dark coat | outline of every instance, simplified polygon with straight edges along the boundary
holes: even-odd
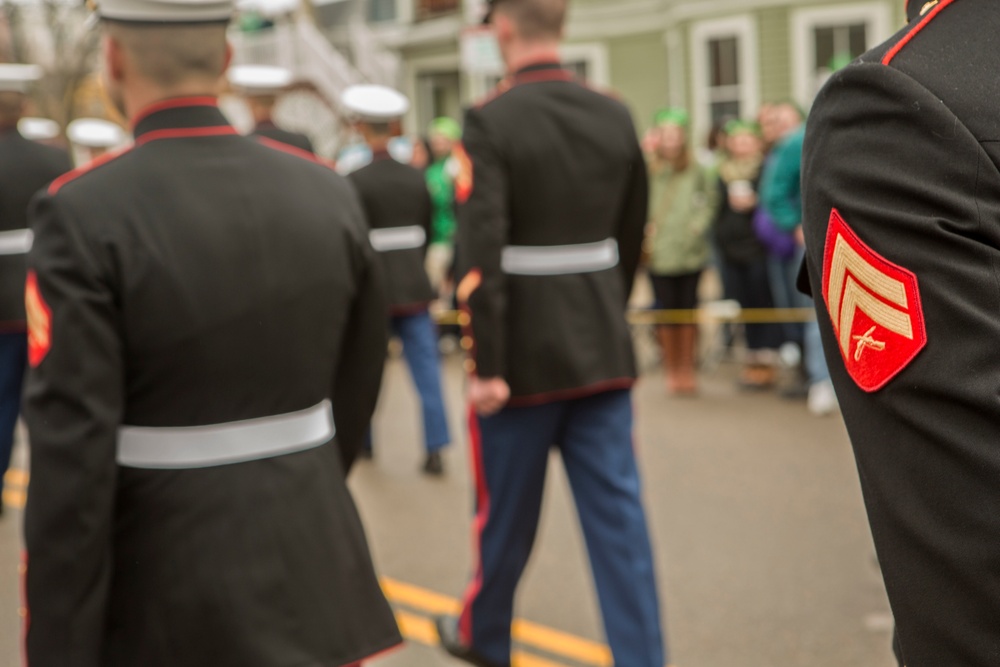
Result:
[[[252,136],[264,137],[310,153],[314,153],[314,147],[309,137],[305,134],[286,130],[279,127],[273,122],[268,121],[258,124],[252,133]]]
[[[209,99],[175,100],[138,119],[135,147],[57,181],[32,207],[35,242],[27,263],[50,315],[32,321],[29,337],[32,360],[24,408],[31,441],[32,488],[26,511],[28,656],[32,667],[335,667],[361,659],[401,641],[391,612],[380,591],[358,515],[345,483],[340,447],[350,451],[362,444],[378,393],[387,338],[384,295],[359,204],[347,182],[324,166],[238,135]],[[153,470],[116,464],[119,426],[174,427],[213,425],[291,413],[326,401],[331,400],[338,439],[299,453],[199,469]]]
[[[816,300],[829,365],[854,447],[871,526],[907,667],[994,667],[1000,663],[1000,567],[1000,311],[1000,149],[1000,48],[1000,5],[990,0],[959,0],[930,3],[909,0],[910,24],[889,40],[831,78],[814,105],[805,142],[803,176],[808,273]]]
[[[480,377],[505,377],[511,387],[512,405],[543,402],[632,385],[636,370],[625,312],[641,250],[648,205],[647,171],[629,112],[622,103],[585,87],[557,64],[543,64],[521,70],[501,94],[468,112],[463,141],[472,164],[473,188],[469,200],[460,206],[458,257],[461,275],[480,273],[483,282],[469,299],[476,371]],[[597,272],[550,276],[506,275],[500,266],[504,246],[551,246],[595,243],[609,239],[618,242],[620,261],[617,267]]]
[[[6,130],[0,130],[0,233],[26,229],[28,206],[32,197],[53,180],[72,169],[72,164],[66,151],[27,140],[14,128]],[[25,324],[24,296],[25,280],[25,254],[0,254],[0,330],[24,330]]]
[[[372,163],[351,174],[349,178],[357,190],[371,230],[418,228],[423,230],[424,241],[420,246],[401,249],[382,250],[374,243],[385,276],[391,314],[404,315],[424,310],[436,298],[425,269],[426,250],[431,231],[432,208],[430,196],[422,172],[395,160],[387,154],[376,155]]]

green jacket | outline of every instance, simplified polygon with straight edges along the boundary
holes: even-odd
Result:
[[[455,205],[454,162],[450,157],[445,159],[436,161],[429,165],[426,170],[426,179],[433,206],[433,213],[430,244],[453,244],[457,226]]]
[[[662,167],[650,175],[651,187],[650,218],[653,230],[651,258],[649,264],[650,272],[655,275],[679,275],[699,271],[708,264],[710,255],[710,227],[719,203],[719,190],[714,170],[694,162],[686,171],[677,173],[669,167]]]

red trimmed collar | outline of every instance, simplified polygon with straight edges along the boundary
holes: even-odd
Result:
[[[542,61],[519,68],[511,77],[513,85],[528,83],[547,81],[572,81],[576,79],[575,75],[571,72],[565,69],[559,62],[553,61]]]
[[[170,98],[159,101],[148,106],[138,113],[132,120],[131,125],[133,130],[149,117],[159,112],[178,108],[199,107],[211,107],[218,108],[218,97],[205,95],[207,96],[191,96]]]
[[[155,139],[175,137],[217,136],[237,133],[222,113],[218,106],[217,98],[209,96],[201,97],[181,97],[164,100],[148,107],[135,117],[133,124],[133,131],[137,145],[141,145]]]

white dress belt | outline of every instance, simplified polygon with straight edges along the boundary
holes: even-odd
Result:
[[[538,276],[549,276],[596,272],[613,268],[619,264],[619,254],[617,242],[613,238],[594,243],[554,246],[508,246],[503,249],[501,259],[501,267],[504,273],[511,275]]]
[[[335,434],[332,407],[329,399],[312,408],[292,413],[215,425],[190,427],[142,427],[124,426],[119,429],[118,437],[117,460],[120,466],[145,469],[191,469],[211,467],[276,457],[315,448],[331,440]]]
[[[29,252],[33,243],[33,233],[28,228],[8,231],[0,232],[0,255],[12,255],[25,254]]]
[[[372,247],[378,252],[384,252],[422,248],[427,241],[425,228],[418,226],[407,226],[405,227],[383,228],[370,230],[369,236]]]

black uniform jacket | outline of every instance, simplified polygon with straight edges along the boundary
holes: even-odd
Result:
[[[26,139],[14,128],[0,129],[0,233],[27,229],[28,204],[33,196],[53,180],[72,169],[72,164],[68,155],[65,151]],[[14,330],[24,331],[25,325],[24,293],[25,281],[25,255],[17,253],[5,254],[0,252],[0,332]]]
[[[156,427],[215,425],[300,411],[330,399],[340,445],[355,447],[362,441],[377,396],[387,338],[384,297],[358,202],[348,183],[324,166],[238,135],[209,97],[162,102],[137,120],[135,147],[57,181],[33,204],[29,283],[36,280],[40,297],[28,327],[31,361],[25,411],[30,434],[32,485],[26,513],[28,631],[27,650],[31,667],[339,667],[400,642],[391,612],[380,592],[358,515],[348,492],[336,441],[294,454],[200,469],[154,470],[116,465],[116,437],[120,425]]]
[[[315,153],[313,144],[307,135],[286,130],[279,127],[272,121],[265,121],[257,125],[251,135],[267,138],[311,153]]]
[[[856,455],[864,496],[907,667],[995,667],[1000,664],[1000,227],[1000,50],[1000,5],[992,0],[909,1],[910,24],[892,39],[833,76],[817,100],[808,124],[803,169],[808,271],[819,314],[827,356]]]
[[[463,141],[472,164],[473,192],[460,208],[458,261],[466,292],[479,274],[482,283],[469,300],[476,370],[480,377],[504,377],[511,386],[512,405],[546,402],[632,385],[635,375],[635,363],[625,312],[640,254],[647,209],[648,176],[629,111],[620,102],[585,87],[557,64],[541,64],[523,69],[501,88],[506,90],[467,114]],[[506,275],[501,268],[504,246],[556,246],[594,243],[617,239],[621,262],[613,268],[595,272],[545,276]]]
[[[372,163],[353,173],[349,177],[358,192],[371,229],[422,229],[425,241],[418,247],[380,250],[378,242],[373,244],[381,261],[389,298],[391,313],[395,315],[405,315],[425,310],[435,296],[425,269],[426,249],[431,230],[432,204],[423,175],[417,170],[394,159],[387,153],[377,153]]]

